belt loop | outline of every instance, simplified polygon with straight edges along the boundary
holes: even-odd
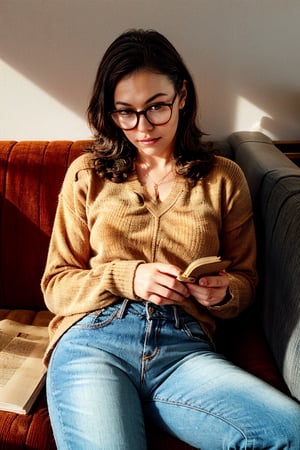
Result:
[[[124,315],[125,311],[129,301],[129,299],[125,298],[122,303],[120,308],[116,316],[117,318],[118,319],[122,319]]]
[[[181,323],[180,318],[178,314],[178,310],[176,306],[177,305],[172,305],[173,311],[175,322],[175,327],[176,329],[180,329],[181,327]]]
[[[151,313],[152,311],[153,313],[153,309],[154,308],[150,307],[149,302],[146,302],[145,307],[146,313],[146,317],[148,321],[152,320]]]

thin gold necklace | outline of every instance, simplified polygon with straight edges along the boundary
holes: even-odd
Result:
[[[159,186],[167,182],[166,180],[169,175],[174,171],[174,167],[172,166],[170,170],[161,178],[157,181],[152,178],[149,173],[150,167],[148,163],[141,157],[140,157],[142,161],[146,167],[147,171],[148,171],[146,175],[151,181],[153,183],[154,195],[155,199],[158,200],[159,200],[159,189],[158,191]]]
[[[165,180],[173,171],[173,166],[159,181],[155,181],[150,175],[149,172],[147,175],[152,182],[153,183],[154,195],[155,199],[158,200],[159,200],[159,189],[158,191],[159,186],[167,182],[167,180]]]

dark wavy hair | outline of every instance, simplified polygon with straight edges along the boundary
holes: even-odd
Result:
[[[185,79],[187,88],[187,96],[184,108],[180,112],[174,153],[177,173],[194,183],[208,172],[213,162],[213,156],[208,147],[201,142],[201,138],[204,134],[196,124],[197,106],[196,90],[191,76],[180,55],[168,39],[158,32],[153,30],[146,30],[134,29],[123,33],[108,47],[99,65],[90,102],[87,110],[89,126],[93,129],[95,137],[94,143],[91,149],[95,157],[95,167],[100,176],[115,182],[123,182],[133,170],[137,149],[128,140],[122,130],[115,125],[109,116],[109,112],[114,109],[114,94],[117,83],[125,76],[143,69],[149,70],[167,76],[174,86],[176,92],[180,95]]]

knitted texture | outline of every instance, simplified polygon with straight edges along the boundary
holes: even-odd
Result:
[[[102,180],[93,169],[91,155],[87,154],[76,159],[67,172],[60,196],[42,286],[47,306],[56,316],[50,327],[51,347],[68,328],[86,313],[100,309],[114,302],[120,297],[136,299],[133,287],[133,281],[136,268],[141,262],[157,262],[173,264],[182,269],[193,260],[203,256],[219,255],[232,261],[229,269],[231,298],[225,305],[206,308],[201,307],[191,298],[184,303],[183,308],[200,321],[205,331],[211,337],[215,327],[215,317],[226,318],[235,317],[253,301],[256,281],[255,262],[256,254],[251,202],[247,184],[241,171],[235,163],[222,157],[216,157],[214,166],[210,173],[193,188],[183,179],[178,181],[167,198],[162,203],[148,199],[135,173],[124,183],[118,184]]]

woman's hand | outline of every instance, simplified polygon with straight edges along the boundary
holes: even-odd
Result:
[[[188,286],[175,279],[181,272],[181,270],[175,266],[167,264],[157,263],[143,263],[138,266],[136,270],[135,276],[133,281],[135,294],[139,297],[147,301],[160,305],[182,304],[186,298],[190,297],[190,292]]]
[[[223,302],[226,296],[227,290],[229,286],[229,279],[228,275],[225,270],[219,272],[218,276],[207,276],[200,279],[198,284],[187,283],[187,286],[191,295],[195,298],[195,300],[205,307],[214,306],[219,304]]]

